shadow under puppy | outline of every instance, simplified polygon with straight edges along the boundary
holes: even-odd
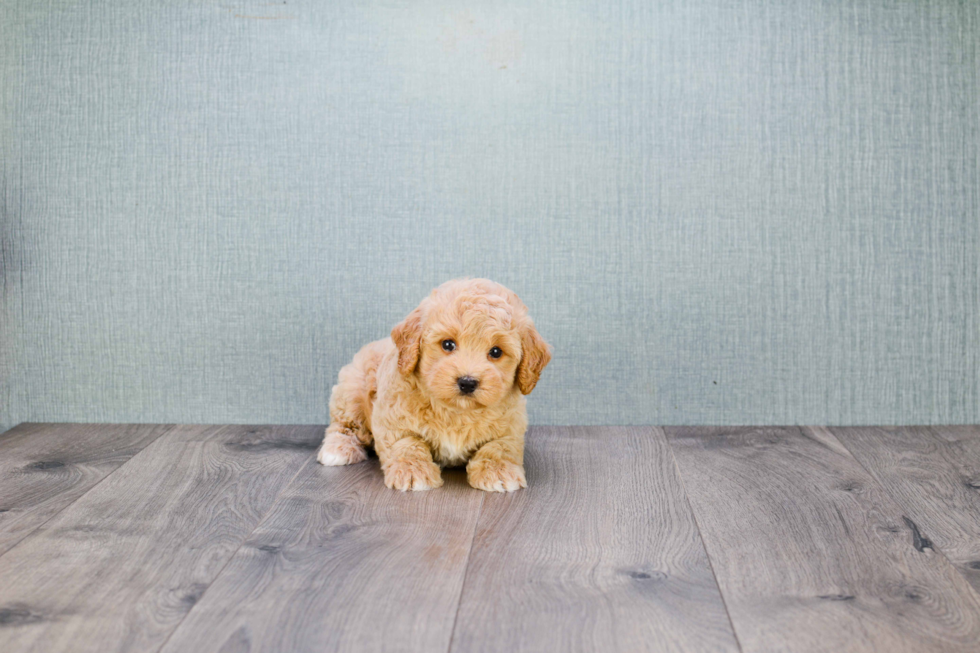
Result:
[[[366,460],[365,446],[373,445],[379,457],[386,486],[399,490],[425,490],[442,486],[440,467],[466,464],[468,482],[473,488],[507,493],[527,486],[523,466],[524,437],[527,426],[526,399],[551,357],[550,347],[538,334],[523,302],[511,290],[486,279],[461,279],[441,284],[391,332],[391,337],[368,344],[340,371],[338,384],[333,388],[329,405],[331,420],[317,458],[323,465],[346,465]]]

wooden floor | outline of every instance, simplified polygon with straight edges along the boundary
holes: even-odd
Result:
[[[510,495],[486,494],[467,487],[463,470],[447,470],[443,489],[406,495],[384,488],[376,459],[347,468],[324,468],[313,459],[324,428],[310,426],[24,425],[0,435],[0,651],[223,651],[955,651],[980,652],[980,427],[709,427],[541,427],[528,432],[527,489]]]

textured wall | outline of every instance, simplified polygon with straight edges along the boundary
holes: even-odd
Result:
[[[326,400],[336,372],[362,343],[384,335],[432,286],[457,275],[489,276],[521,293],[557,355],[531,399],[532,422],[543,423],[890,423],[980,422],[980,3],[841,0],[470,2],[288,0],[282,4],[129,0],[107,3],[6,1],[0,7],[0,272],[2,276],[0,425],[29,420],[319,423],[327,420]]]

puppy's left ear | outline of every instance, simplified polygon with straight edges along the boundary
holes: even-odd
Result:
[[[416,308],[401,322],[392,329],[391,336],[398,351],[398,368],[402,374],[407,375],[414,371],[419,360],[422,329],[422,317],[420,308]]]
[[[528,323],[521,335],[522,358],[517,368],[517,381],[520,391],[525,395],[530,394],[538,381],[541,373],[551,359],[551,347],[539,334],[529,318]]]

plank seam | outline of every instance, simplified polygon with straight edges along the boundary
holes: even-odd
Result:
[[[100,485],[107,479],[143,452],[150,446],[156,442],[161,438],[174,430],[179,425],[171,424],[157,436],[148,442],[128,459],[96,482],[84,492],[40,523],[11,545],[4,551],[0,555],[1,558],[19,545],[26,539],[34,534],[54,518],[58,516]],[[144,424],[140,426],[152,427],[157,425],[151,424]],[[26,422],[24,424],[31,424]]]
[[[482,518],[482,510],[484,506],[486,494],[485,492],[481,492],[480,504],[469,543],[469,547],[467,554],[466,565],[460,589],[450,637],[447,647],[447,653],[452,652],[453,643],[459,614],[472,561],[472,557],[475,539],[479,524]]]
[[[284,484],[280,492],[270,504],[266,512],[256,523],[252,530],[243,537],[238,547],[234,550],[208,584],[195,603],[174,627],[155,651],[162,651],[192,612],[201,604],[207,592],[222,575],[231,561],[235,559],[238,553],[256,530],[261,526],[272,513],[280,498],[300,474],[311,462],[315,460],[316,449],[308,459],[300,465],[288,482]]]
[[[725,610],[733,636],[740,651],[745,650],[740,640],[731,615],[724,592],[716,574],[708,547],[702,532],[696,511],[689,498],[681,469],[676,460],[670,438],[667,434],[666,427],[655,427],[660,429],[667,447],[684,496],[684,500],[688,507],[694,521],[700,543],[706,558],[720,598]]]

